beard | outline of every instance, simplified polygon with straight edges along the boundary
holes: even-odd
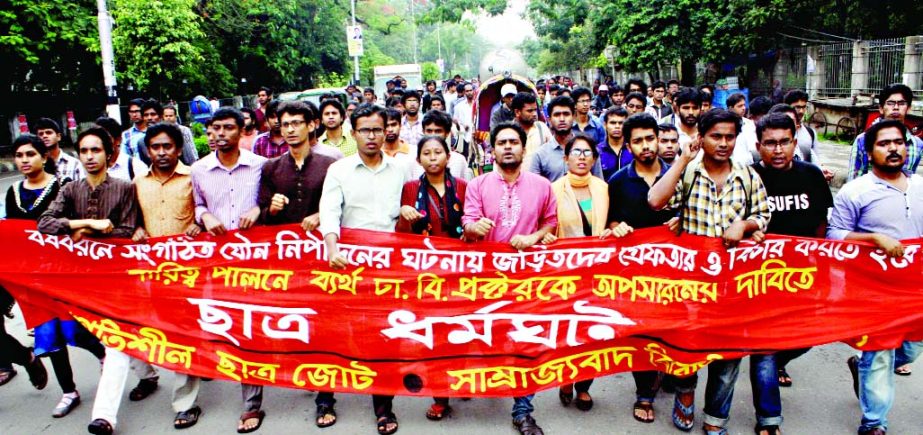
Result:
[[[692,116],[684,116],[686,117],[681,117],[681,122],[685,125],[691,127],[697,125],[698,117]]]

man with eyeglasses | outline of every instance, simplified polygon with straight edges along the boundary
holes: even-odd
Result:
[[[582,133],[588,136],[592,139],[594,144],[598,144],[606,139],[606,129],[598,119],[590,111],[593,100],[592,93],[590,89],[583,87],[579,87],[574,89],[571,95],[575,103],[574,123],[572,128],[574,133]]]
[[[401,196],[404,183],[410,179],[409,173],[403,165],[382,151],[385,134],[386,116],[382,107],[363,103],[351,115],[352,134],[358,145],[358,153],[332,163],[328,168],[319,205],[320,221],[319,230],[324,237],[330,267],[339,270],[354,267],[338,249],[341,227],[394,232],[400,213]],[[398,422],[392,410],[393,396],[373,395],[373,408],[377,421],[378,433],[393,434],[398,428]],[[329,407],[322,409],[318,402],[317,417],[318,425],[329,423],[332,415],[334,420],[332,394],[329,395]]]
[[[905,253],[910,253],[900,241],[923,237],[923,200],[917,192],[923,189],[923,177],[907,172],[905,161],[908,157],[907,128],[899,119],[885,119],[868,128],[862,144],[871,168],[868,172],[843,186],[835,198],[827,232],[829,239],[869,242],[883,251],[886,257],[905,262]],[[894,377],[896,369],[915,360],[923,349],[923,341],[905,341],[900,348],[861,352],[860,356],[852,356],[847,361],[853,380],[853,386],[859,400],[862,417],[858,431],[859,435],[885,435],[888,427],[887,416],[895,400],[895,388]],[[894,94],[883,93],[882,101],[894,101]],[[881,323],[890,320],[886,315],[881,318]]]
[[[905,119],[913,100],[913,94],[910,88],[903,84],[897,83],[886,86],[879,95],[879,107],[880,117],[875,123],[885,120],[895,120],[905,124]],[[847,182],[868,173],[870,167],[870,161],[864,147],[866,133],[862,133],[855,139],[850,153],[849,164],[847,171]],[[907,146],[907,156],[905,160],[904,169],[915,174],[923,152],[923,140],[911,134],[909,129],[906,136]]]
[[[129,148],[136,143],[138,136],[143,136],[144,132],[147,128],[147,124],[142,115],[142,108],[146,100],[137,98],[130,101],[128,107],[129,120],[133,123],[131,127],[122,132],[121,148],[120,152],[130,156],[136,156],[136,150]]]
[[[817,166],[793,158],[798,147],[795,137],[796,126],[793,120],[784,113],[774,113],[762,117],[755,126],[757,140],[756,145],[761,160],[751,166],[760,176],[766,189],[769,208],[772,216],[767,229],[767,233],[803,237],[824,238],[826,233],[827,213],[834,202],[823,173]],[[775,435],[782,423],[782,405],[779,386],[791,386],[791,380],[785,368],[789,362],[807,352],[809,348],[753,355],[749,356],[751,385],[757,422],[756,435]]]
[[[803,91],[797,89],[787,92],[784,98],[784,102],[794,108],[796,113],[795,121],[797,126],[796,139],[801,145],[796,152],[796,157],[807,162],[819,165],[819,159],[817,153],[817,136],[816,131],[804,122],[809,96]],[[802,148],[811,150],[809,154],[801,150]]]

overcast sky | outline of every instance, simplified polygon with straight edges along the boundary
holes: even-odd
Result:
[[[478,33],[498,46],[498,48],[504,47],[513,48],[523,41],[527,37],[536,37],[531,23],[522,16],[525,10],[527,4],[527,0],[510,0],[508,9],[501,15],[490,17],[486,13],[482,13],[475,18],[477,23]]]

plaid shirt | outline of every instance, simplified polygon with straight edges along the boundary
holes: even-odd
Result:
[[[283,139],[279,145],[273,143],[271,139],[271,132],[259,134],[254,141],[252,152],[257,155],[264,157],[268,159],[277,157],[287,152],[289,148]]]
[[[63,181],[75,181],[85,178],[85,173],[82,164],[77,158],[73,157],[61,150],[58,158],[55,162],[56,168],[56,175]]]
[[[737,220],[749,219],[756,222],[762,231],[766,230],[771,216],[765,187],[760,177],[752,168],[735,164],[725,183],[721,193],[717,193],[715,184],[700,161],[692,162],[686,170],[696,171],[691,188],[683,185],[683,179],[677,184],[674,195],[669,204],[669,208],[676,209],[683,207],[684,193],[689,191],[689,197],[682,212],[682,228],[690,234],[711,237],[720,237]],[[750,192],[748,192],[743,177],[750,177]],[[749,195],[749,215],[747,208],[747,195]]]
[[[865,133],[861,133],[855,140],[850,152],[849,162],[850,162],[847,172],[847,181],[855,179],[869,172],[870,166],[868,155],[864,148],[865,138]],[[907,156],[903,168],[911,173],[915,173],[920,162],[923,151],[923,140],[913,135],[908,131],[906,138],[907,142]]]

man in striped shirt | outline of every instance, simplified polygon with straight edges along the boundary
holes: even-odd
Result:
[[[211,126],[216,142],[216,151],[197,161],[191,168],[196,222],[203,226],[211,235],[223,234],[228,231],[249,229],[259,220],[260,210],[257,201],[262,166],[267,160],[246,150],[239,149],[239,138],[244,125],[243,115],[235,108],[223,107],[213,115]],[[261,424],[265,413],[261,411],[263,387],[259,386],[242,384],[244,407],[237,429],[241,433],[255,431]]]

